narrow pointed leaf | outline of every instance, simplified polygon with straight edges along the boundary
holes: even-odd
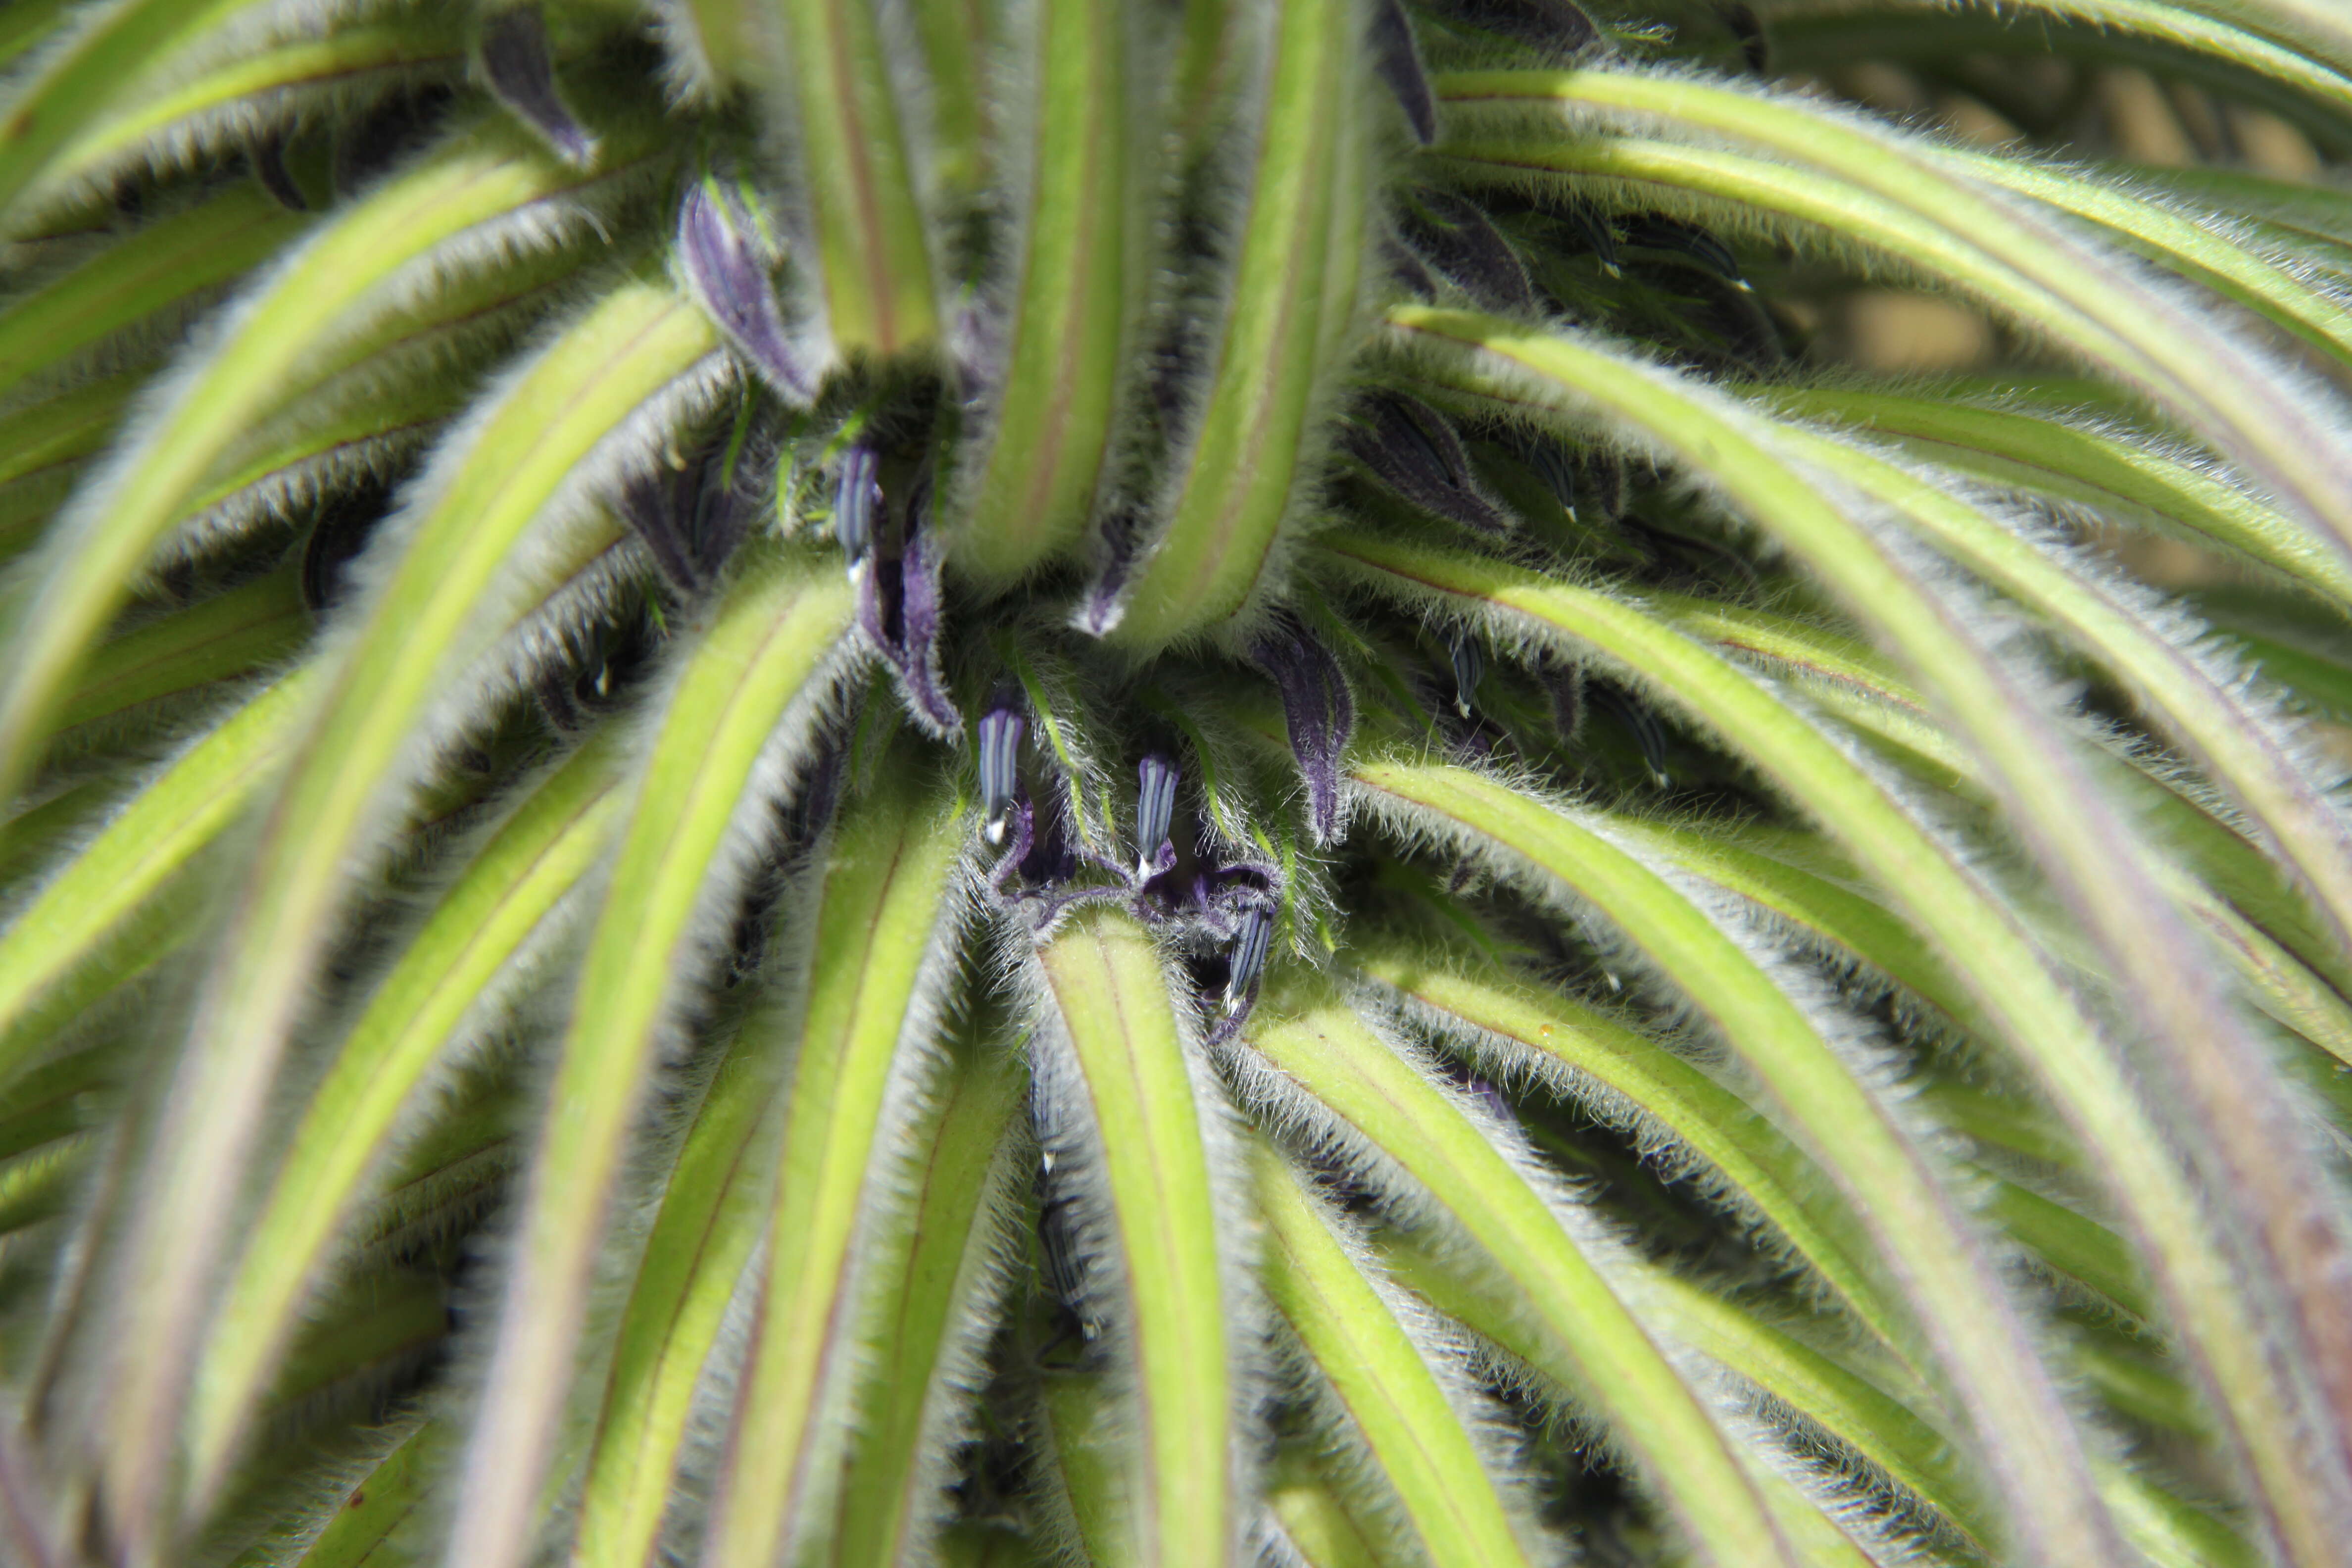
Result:
[[[1138,309],[1150,279],[1147,239],[1150,95],[1139,89],[1135,19],[1125,8],[1091,0],[1043,0],[1034,19],[1033,103],[1004,106],[1030,134],[1029,196],[1005,362],[987,415],[993,424],[957,525],[956,558],[984,579],[1009,580],[1071,547],[1083,534],[1105,477]]]
[[[905,119],[893,85],[881,23],[870,0],[777,0],[757,39],[761,71],[793,107],[791,121],[834,344],[844,354],[895,355],[931,342],[940,330],[926,221],[919,200]]]
[[[1044,1139],[1064,1181],[1076,1184],[1098,1247],[1093,1277],[1114,1277],[1124,1302],[1118,1331],[1125,1383],[1115,1400],[1121,1431],[1106,1462],[1119,1473],[1121,1557],[1149,1568],[1225,1562],[1240,1531],[1234,1473],[1238,1394],[1233,1364],[1240,1310],[1230,1269],[1239,1246],[1216,1184],[1226,1134],[1218,1094],[1178,1009],[1183,1004],[1147,933],[1128,917],[1099,907],[1080,910],[1038,953],[1050,1010],[1030,1048],[1045,1116]]]
[[[1007,1289],[1010,1221],[1025,1176],[1013,1134],[1025,1085],[1018,1057],[1001,1041],[984,1037],[958,1046],[951,1076],[940,1089],[938,1128],[913,1174],[914,1202],[892,1224],[898,1239],[881,1249],[897,1268],[880,1309],[881,1320],[896,1326],[878,1346],[861,1386],[859,1438],[840,1491],[832,1562],[845,1568],[903,1562],[923,1549],[954,1505],[949,1488],[958,1474],[956,1441],[974,1427],[993,1304]]]
[[[147,419],[95,486],[87,487],[50,534],[20,624],[13,627],[0,688],[0,789],[21,777],[64,686],[157,540],[234,442],[302,388],[301,370],[330,370],[335,343],[361,332],[370,314],[395,310],[405,301],[394,281],[400,269],[455,240],[453,261],[499,242],[500,230],[529,230],[560,218],[560,199],[582,179],[510,131],[462,137],[317,232],[247,295],[214,345],[177,379],[168,403]]]
[[[572,1002],[496,1342],[451,1536],[450,1561],[478,1568],[509,1568],[528,1559],[542,1529],[537,1493],[551,1463],[609,1208],[664,1037],[700,979],[701,922],[725,916],[745,852],[767,835],[774,805],[754,775],[816,721],[850,612],[847,583],[806,555],[769,552],[748,566],[681,670],[646,759]]]
[[[83,851],[59,871],[0,933],[0,1038],[21,1049],[32,1044],[14,1028],[44,994],[98,952],[105,940],[235,819],[283,763],[320,677],[308,671],[288,677],[234,712],[157,774]],[[14,1068],[15,1062],[0,1058],[0,1073]]]
[[[1260,1007],[1245,1036],[1265,1061],[1317,1100],[1423,1185],[1449,1225],[1465,1234],[1523,1311],[1549,1326],[1572,1349],[1579,1394],[1627,1455],[1700,1563],[1748,1565],[1797,1561],[1699,1393],[1686,1384],[1552,1207],[1453,1101],[1342,1006],[1328,1001],[1291,1017]]]
[[[241,1433],[289,1341],[302,1306],[320,1289],[334,1243],[381,1166],[402,1118],[450,1050],[481,1030],[497,985],[528,944],[542,942],[557,909],[602,857],[622,807],[609,747],[590,745],[539,786],[471,860],[381,983],[337,1049],[332,1066],[306,1107],[261,1207],[252,1221],[200,1363],[188,1417],[191,1491],[200,1505],[215,1495],[234,1458]]]
[[[2136,276],[2082,231],[1947,167],[1932,148],[1897,133],[1757,92],[1626,71],[1567,73],[1468,73],[1439,79],[1440,98],[1455,104],[1556,102],[1565,112],[1619,118],[1704,142],[1726,137],[1792,164],[1791,178],[1759,178],[1757,189],[1792,191],[1811,180],[1864,235],[1882,210],[1888,225],[1929,240],[1961,285],[1997,291],[2005,306],[2229,455],[2277,492],[2283,504],[2349,554],[2352,547],[2352,458],[2340,456],[2338,398],[2220,328],[2184,294]]]
[[[901,1160],[922,1150],[932,1126],[920,1109],[941,1066],[936,1036],[965,901],[953,879],[970,834],[961,811],[935,795],[892,787],[847,815],[830,840],[807,963],[805,1013],[772,1050],[793,1039],[797,1052],[772,1201],[767,1278],[707,1554],[714,1568],[754,1568],[821,1545],[833,1520],[860,1359],[868,1344],[878,1227],[906,1238]]]
[[[1540,379],[1547,392],[1646,431],[1828,580],[1847,609],[1902,657],[1982,760],[2042,865],[2056,880],[2131,1008],[2136,1037],[2172,1088],[2154,1105],[2013,925],[1891,799],[1778,701],[1728,685],[1700,703],[1720,727],[1738,710],[1739,742],[1847,844],[1859,864],[1969,975],[1980,1006],[1997,1019],[2087,1145],[2099,1151],[2116,1194],[2205,1374],[2208,1395],[2237,1414],[2234,1432],[2282,1536],[2304,1554],[2319,1550],[2336,1511],[2352,1509],[2352,1477],[2324,1408],[2352,1397],[2352,1327],[2322,1303],[2339,1243],[2312,1184],[2290,1177],[2297,1135],[2273,1074],[2230,1010],[2195,940],[2174,913],[2146,847],[2131,837],[2012,672],[1995,660],[1950,604],[1928,593],[1895,553],[1823,496],[1822,478],[1771,449],[1769,434],[1678,381],[1555,333],[1523,357],[1496,356]],[[2168,1141],[2150,1124],[2159,1114],[2189,1120],[2198,1157],[2226,1162],[2231,1176],[2192,1196],[2186,1170],[2158,1153]],[[1417,335],[1498,344],[1514,335],[1498,322],[1438,327],[1434,314],[1397,311]],[[1535,620],[1573,638],[1556,587],[1544,585]],[[2280,1282],[2277,1299],[2252,1300],[2228,1279],[2246,1272]],[[2288,1373],[2260,1371],[2248,1348],[2273,1337]],[[1684,664],[1672,644],[1642,638],[1645,666]],[[2246,1217],[2218,1231],[2204,1215],[2217,1194]],[[2257,1266],[2223,1262],[2239,1247],[2259,1248]]]
[[[514,564],[508,554],[581,460],[627,420],[700,394],[691,373],[716,347],[698,312],[659,289],[625,283],[583,314],[516,377],[401,521],[398,555],[351,621],[359,631],[310,686],[307,731],[251,864],[249,889],[197,1005],[180,1097],[156,1142],[151,1194],[135,1242],[143,1287],[132,1296],[133,1317],[148,1319],[124,1367],[119,1405],[126,1423],[118,1458],[131,1473],[119,1494],[135,1518],[156,1505],[160,1469],[129,1450],[163,1441],[183,1400],[193,1328],[184,1310],[214,1268],[214,1241],[229,1215],[205,1194],[242,1167],[258,1130],[270,1085],[348,890],[346,858],[371,854],[424,765],[415,731],[430,707],[547,594],[569,580],[581,545],[601,552],[613,534],[602,514],[546,539],[550,547]]]
[[[97,650],[58,716],[60,730],[95,722],[133,707],[255,671],[294,652],[308,638],[312,624],[300,597],[298,572],[283,568],[110,640]]]
[[[1240,236],[1229,302],[1205,387],[1165,503],[1166,520],[1141,559],[1108,587],[1118,605],[1095,616],[1095,626],[1129,648],[1148,652],[1242,614],[1263,589],[1284,522],[1311,492],[1317,457],[1310,411],[1342,354],[1354,314],[1363,248],[1368,154],[1350,108],[1358,92],[1359,47],[1352,12],[1334,0],[1281,0],[1263,95],[1246,207],[1234,225]]]
[[[1493,1568],[1530,1563],[1505,1502],[1454,1400],[1372,1276],[1366,1273],[1358,1250],[1341,1242],[1328,1211],[1282,1158],[1261,1143],[1253,1163],[1259,1209],[1267,1225],[1267,1293],[1323,1373],[1418,1538],[1419,1554],[1433,1568]]]

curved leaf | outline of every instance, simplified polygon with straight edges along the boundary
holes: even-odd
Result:
[[[1349,110],[1361,88],[1355,16],[1336,0],[1281,0],[1258,107],[1246,209],[1233,221],[1239,237],[1229,298],[1203,386],[1169,484],[1158,536],[1125,544],[1141,558],[1117,563],[1084,615],[1089,628],[1132,650],[1148,653],[1245,613],[1278,565],[1276,543],[1283,524],[1311,493],[1318,449],[1314,410],[1351,338],[1364,252],[1370,174],[1364,131]]]
[[[1093,1276],[1113,1275],[1125,1310],[1118,1333],[1121,1381],[1102,1420],[1116,1429],[1098,1461],[1114,1473],[1116,1559],[1156,1568],[1226,1562],[1242,1526],[1234,1493],[1240,1394],[1233,1362],[1243,1326],[1232,1265],[1242,1244],[1230,1221],[1222,1096],[1209,1080],[1176,990],[1147,933],[1129,918],[1099,906],[1080,910],[1040,949],[1037,961],[1047,1009],[1030,1047],[1043,1142],[1086,1221]]]
[[[1326,1378],[1418,1540],[1419,1554],[1433,1568],[1486,1568],[1530,1562],[1508,1510],[1452,1392],[1383,1289],[1385,1281],[1367,1272],[1360,1242],[1335,1230],[1334,1217],[1280,1156],[1258,1143],[1253,1162],[1259,1210],[1268,1227],[1265,1268],[1268,1294]]]
[[[309,1299],[322,1284],[332,1248],[423,1085],[466,1037],[482,1030],[502,977],[529,946],[541,943],[559,907],[602,858],[622,807],[608,747],[591,744],[540,785],[477,853],[380,983],[336,1050],[331,1067],[305,1108],[267,1195],[247,1231],[199,1361],[187,1417],[190,1492],[197,1510],[215,1497],[235,1458],[244,1427]]]
[[[584,1320],[596,1258],[637,1115],[672,1018],[689,1001],[703,967],[704,922],[726,917],[748,850],[772,831],[771,789],[754,784],[763,771],[787,765],[823,709],[851,612],[849,586],[825,560],[767,551],[755,560],[730,590],[680,672],[642,771],[609,884],[584,956],[550,1095],[549,1108],[452,1531],[450,1560],[481,1568],[510,1568],[531,1553],[541,1528],[537,1494],[551,1463]],[[662,301],[659,321],[694,320],[691,341],[705,350],[710,339],[698,312]]]
[[[1340,1005],[1311,994],[1307,1006],[1286,1016],[1264,1003],[1246,1026],[1246,1038],[1262,1060],[1415,1180],[1448,1228],[1465,1235],[1519,1310],[1548,1326],[1569,1347],[1577,1391],[1661,1501],[1700,1563],[1748,1565],[1796,1561],[1769,1507],[1702,1398],[1662,1352],[1591,1255],[1594,1238],[1571,1232],[1557,1210],[1458,1105]]]
[[[955,876],[969,841],[969,819],[935,795],[893,787],[849,810],[829,842],[809,946],[802,1015],[767,1047],[796,1053],[771,1207],[768,1259],[748,1369],[706,1550],[713,1568],[754,1568],[821,1547],[834,1520],[860,1363],[874,1343],[875,1273],[890,1271],[887,1254],[907,1244],[905,1169],[937,1134],[925,1110],[940,1107],[939,1033],[945,990],[954,981],[953,946],[967,910]]]

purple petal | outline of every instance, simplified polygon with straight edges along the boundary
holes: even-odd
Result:
[[[1475,709],[1475,694],[1485,674],[1484,650],[1472,634],[1465,632],[1451,637],[1449,645],[1449,658],[1456,683],[1455,710],[1465,720]]]
[[[1139,800],[1137,820],[1138,876],[1146,879],[1166,869],[1162,856],[1172,865],[1172,847],[1170,836],[1181,773],[1171,759],[1157,753],[1145,757],[1139,766]]]
[[[793,344],[764,259],[753,240],[747,216],[708,178],[689,186],[681,206],[677,246],[686,283],[717,326],[775,393],[798,406],[814,400],[815,387]]]
[[[1226,1015],[1237,1014],[1252,994],[1263,971],[1269,952],[1273,923],[1273,911],[1262,904],[1252,904],[1241,911],[1238,929],[1230,952],[1228,979],[1222,1003]]]
[[[944,739],[961,733],[961,718],[948,692],[940,667],[940,649],[942,617],[941,577],[944,555],[930,529],[913,531],[900,565],[902,587],[901,632],[898,652],[891,659],[910,708],[934,734]]]
[[[980,719],[976,731],[976,752],[982,801],[983,820],[992,844],[1003,841],[1006,812],[1014,805],[1018,786],[1018,757],[1027,721],[1016,700],[999,694]]]
[[[1406,235],[1433,266],[1479,301],[1494,309],[1528,313],[1536,310],[1536,294],[1524,268],[1507,239],[1475,205],[1452,193],[1423,189],[1414,198],[1426,216],[1408,215],[1404,224]]]
[[[594,139],[572,114],[558,92],[542,13],[537,5],[523,5],[493,13],[484,20],[480,57],[488,87],[506,107],[539,132],[568,163],[584,166],[592,161],[595,148]]]
[[[1415,47],[1411,25],[1398,0],[1375,0],[1369,35],[1375,68],[1398,100],[1418,142],[1425,147],[1436,139],[1436,117],[1434,98]]]
[[[836,541],[853,563],[864,556],[872,545],[884,500],[878,476],[878,452],[862,442],[847,448],[840,461],[835,487],[833,524]]]
[[[283,206],[292,211],[309,211],[311,205],[286,166],[284,137],[275,131],[256,137],[247,146],[248,162],[257,179],[266,191]]]
[[[1284,700],[1286,731],[1307,792],[1310,828],[1318,844],[1328,843],[1340,827],[1340,771],[1354,720],[1353,701],[1342,670],[1328,651],[1294,622],[1262,636],[1251,651],[1255,661],[1275,679]]]

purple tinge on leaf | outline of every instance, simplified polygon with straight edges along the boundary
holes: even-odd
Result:
[[[814,381],[795,349],[761,246],[756,242],[749,216],[711,179],[690,185],[681,205],[677,247],[684,280],[712,321],[774,392],[794,405],[804,405],[814,398]]]
[[[1149,878],[1163,868],[1161,851],[1168,846],[1181,773],[1173,760],[1156,752],[1144,758],[1139,765],[1139,797],[1136,837],[1139,878]]]
[[[530,126],[567,161],[582,167],[593,161],[595,141],[571,111],[558,90],[542,14],[538,5],[523,5],[492,12],[483,22],[481,60],[487,83],[503,105]]]
[[[1341,817],[1341,767],[1354,721],[1354,703],[1338,660],[1302,627],[1292,622],[1277,626],[1254,644],[1251,656],[1275,679],[1283,699],[1287,733],[1307,792],[1310,826],[1317,843],[1328,843],[1339,832]]]
[[[986,835],[992,844],[1003,844],[1007,827],[1007,816],[1014,803],[1018,786],[1018,759],[1027,721],[1016,700],[1000,693],[982,714],[976,727],[976,752]]]
[[[1368,37],[1375,68],[1398,101],[1418,142],[1426,147],[1436,138],[1436,102],[1415,47],[1411,25],[1399,0],[1374,0]]]
[[[896,558],[877,557],[857,581],[859,624],[893,671],[911,713],[924,728],[943,740],[961,731],[961,719],[947,691],[940,663],[943,555],[930,530],[910,525],[904,552]]]
[[[1468,452],[1449,423],[1434,409],[1401,393],[1378,393],[1359,408],[1342,435],[1342,446],[1381,480],[1417,506],[1481,533],[1498,534],[1511,531],[1513,519],[1484,493],[1475,476]]]
[[[1537,295],[1521,261],[1505,236],[1475,205],[1452,193],[1425,188],[1415,193],[1419,214],[1408,213],[1402,221],[1406,237],[1433,267],[1483,305],[1499,310],[1531,313],[1537,310]]]

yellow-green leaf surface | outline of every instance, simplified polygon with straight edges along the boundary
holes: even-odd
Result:
[[[951,879],[970,839],[970,819],[949,799],[894,784],[847,813],[827,847],[806,974],[805,1012],[768,1045],[797,1050],[772,1201],[769,1263],[742,1404],[709,1547],[713,1568],[755,1568],[820,1543],[833,1518],[873,1288],[871,1261],[886,1229],[902,1245],[907,1232],[888,1220],[907,1201],[898,1162],[919,1157],[929,1119],[909,1111],[940,1067],[929,1043],[964,903]]]
[[[1325,1377],[1416,1535],[1420,1555],[1433,1568],[1499,1568],[1530,1562],[1476,1443],[1423,1354],[1358,1259],[1333,1232],[1331,1216],[1286,1161],[1261,1143],[1253,1161],[1259,1209],[1268,1226],[1265,1274],[1269,1295]]]
[[[1239,252],[1211,379],[1168,499],[1165,521],[1118,592],[1118,612],[1108,634],[1121,646],[1146,653],[1234,616],[1249,605],[1272,562],[1280,528],[1313,485],[1314,436],[1309,411],[1350,336],[1363,250],[1368,153],[1351,100],[1360,89],[1350,13],[1335,0],[1281,0],[1262,97],[1245,217],[1237,223]]]
[[[1322,1001],[1289,1016],[1263,1003],[1245,1032],[1251,1047],[1412,1175],[1510,1289],[1522,1310],[1550,1327],[1573,1349],[1579,1394],[1631,1458],[1645,1487],[1660,1500],[1698,1562],[1732,1568],[1799,1561],[1699,1392],[1686,1383],[1552,1208],[1447,1097],[1337,1002]]]
[[[200,1363],[188,1419],[193,1494],[200,1504],[213,1498],[233,1460],[240,1434],[305,1301],[320,1285],[335,1238],[383,1162],[400,1119],[445,1054],[478,1020],[486,995],[604,854],[621,806],[609,745],[590,745],[539,786],[471,860],[382,981],[337,1049],[331,1068],[304,1110],[263,1205],[245,1233],[239,1258]]]
[[[131,1449],[157,1443],[182,1401],[193,1328],[183,1310],[227,1215],[205,1194],[247,1159],[271,1083],[348,888],[347,857],[366,855],[399,805],[398,789],[426,759],[414,755],[412,736],[431,702],[539,602],[549,584],[568,579],[571,562],[561,547],[509,563],[509,552],[587,452],[714,352],[717,340],[699,311],[659,289],[625,283],[581,315],[513,380],[467,446],[450,453],[429,501],[404,519],[396,560],[352,618],[356,631],[308,689],[312,704],[290,773],[270,807],[237,916],[198,1002],[181,1098],[157,1140],[152,1186],[137,1241],[142,1281],[135,1310],[156,1319],[126,1364],[120,1405],[127,1424],[115,1457],[136,1475],[119,1494],[137,1516],[154,1505],[160,1466],[141,1469]],[[601,518],[568,530],[573,542],[609,527]]]
[[[488,1374],[452,1533],[451,1559],[479,1568],[511,1568],[530,1555],[546,1522],[539,1514],[540,1484],[552,1460],[600,1243],[642,1100],[676,1010],[689,1002],[699,978],[698,922],[715,918],[714,902],[733,889],[729,847],[755,833],[773,805],[754,779],[781,724],[813,721],[850,616],[850,592],[833,560],[769,549],[747,564],[679,672],[646,757],[571,1005]],[[663,300],[664,320],[700,313]],[[708,326],[696,326],[695,342],[709,342]]]
[[[1133,1382],[1122,1413],[1102,1417],[1119,1432],[1108,1462],[1120,1472],[1119,1560],[1151,1568],[1225,1562],[1241,1528],[1235,1481],[1233,1320],[1223,1257],[1241,1240],[1227,1233],[1212,1177],[1217,1095],[1177,1010],[1186,1005],[1146,931],[1129,916],[1097,907],[1075,914],[1038,953],[1052,1010],[1031,1050],[1046,1093],[1069,1108],[1075,1149],[1049,1151],[1086,1169],[1060,1179],[1087,1182],[1100,1205],[1111,1245],[1095,1269],[1117,1277],[1124,1310],[1119,1334]]]

